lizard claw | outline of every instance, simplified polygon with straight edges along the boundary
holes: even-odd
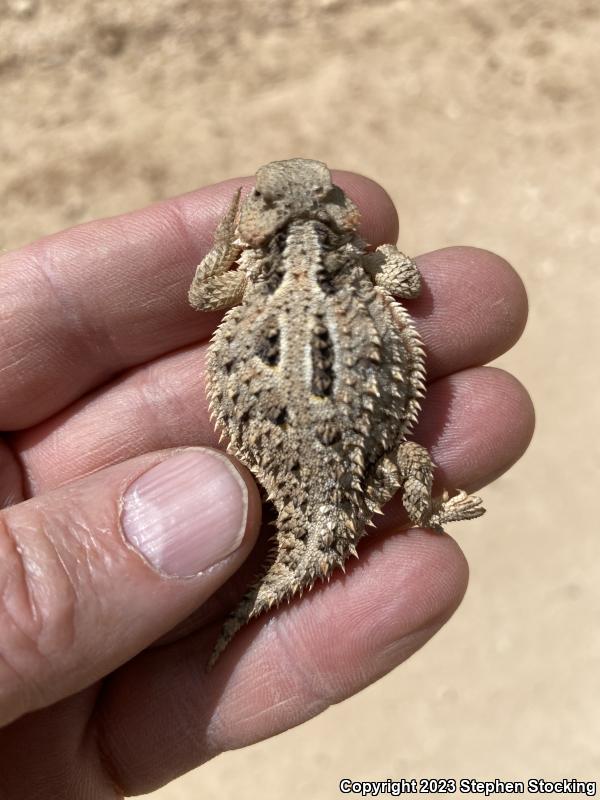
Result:
[[[464,490],[460,490],[456,495],[450,498],[447,491],[444,491],[437,511],[433,513],[428,523],[428,527],[443,533],[443,525],[447,523],[477,518],[485,513],[481,498],[475,495],[469,495]]]

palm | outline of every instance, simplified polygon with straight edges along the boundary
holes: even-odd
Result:
[[[262,556],[259,547],[240,573],[184,625],[92,687],[49,708],[24,717],[0,732],[0,787],[9,789],[24,770],[32,777],[28,797],[69,796],[69,788],[84,779],[96,787],[94,797],[111,797],[110,779],[129,792],[148,791],[224,749],[241,746],[294,725],[384,674],[427,640],[458,605],[467,581],[463,556],[450,538],[415,530],[401,537],[372,536],[361,545],[360,559],[326,588],[242,631],[212,674],[202,670],[220,620]],[[2,295],[11,320],[0,319],[4,381],[0,390],[0,412],[7,435],[1,451],[2,496],[6,504],[42,493],[106,466],[159,448],[218,443],[204,400],[202,363],[218,314],[197,315],[184,302],[193,270],[208,247],[215,222],[236,184],[229,182],[118,219],[94,222],[3,257]],[[498,475],[520,456],[531,434],[532,414],[525,391],[506,373],[478,366],[503,353],[519,336],[527,311],[521,282],[507,264],[492,254],[468,248],[449,248],[419,258],[426,285],[422,298],[409,304],[424,339],[428,356],[428,395],[415,437],[430,449],[446,485],[475,489]],[[370,182],[343,174],[336,177],[363,209],[366,238],[374,244],[396,240],[396,215],[384,194]],[[392,500],[379,527],[384,533],[402,525],[401,505]],[[425,605],[417,601],[424,592],[436,599]],[[48,775],[56,775],[57,787],[49,786]],[[36,753],[33,767],[27,752]]]

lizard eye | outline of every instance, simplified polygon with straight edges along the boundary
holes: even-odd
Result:
[[[256,189],[251,193],[254,198],[261,198],[264,204],[268,207],[272,205],[274,201],[273,195],[269,192],[262,192]]]

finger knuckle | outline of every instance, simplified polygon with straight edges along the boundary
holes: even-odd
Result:
[[[43,677],[54,671],[61,655],[66,652],[73,643],[75,628],[76,592],[64,563],[47,533],[43,514],[30,514],[27,519],[14,520],[11,514],[0,515],[0,707],[19,697],[19,705],[26,709],[34,708],[44,702]]]

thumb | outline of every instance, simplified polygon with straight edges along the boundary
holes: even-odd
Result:
[[[0,726],[23,714],[50,704],[91,684],[142,650],[195,610],[240,566],[252,547],[260,524],[260,496],[248,472],[221,453],[202,447],[148,454],[108,468],[5,510],[0,515]]]

